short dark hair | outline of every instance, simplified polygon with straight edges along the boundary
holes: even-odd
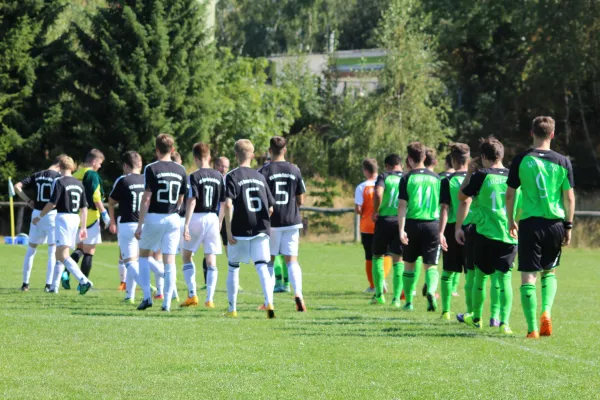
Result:
[[[97,159],[104,160],[105,160],[105,157],[103,153],[99,150],[94,148],[88,152],[85,158],[85,163],[87,164],[92,162]]]
[[[199,142],[195,144],[194,145],[192,151],[194,157],[198,159],[202,159],[206,158],[210,156],[210,147],[209,145],[204,143]]]
[[[133,169],[137,168],[141,168],[142,164],[142,158],[140,154],[138,152],[134,151],[129,151],[125,153],[124,153],[122,157],[122,159],[123,163],[127,165],[131,168]]]
[[[532,126],[532,131],[535,136],[541,139],[548,139],[555,130],[555,123],[554,119],[548,116],[539,116],[533,119]]]
[[[453,167],[452,162],[452,154],[450,153],[448,153],[445,158],[445,167],[447,168],[451,168]]]
[[[426,148],[425,153],[425,157],[424,164],[427,168],[436,164],[437,164],[437,153],[435,149],[431,148]]]
[[[458,165],[462,166],[466,165],[469,159],[470,155],[470,148],[467,144],[461,143],[452,143],[450,146],[450,151],[449,155],[454,163]]]
[[[385,165],[392,167],[394,167],[401,164],[402,161],[400,156],[396,153],[392,153],[385,157],[384,162]]]
[[[175,162],[179,164],[182,164],[182,158],[179,152],[175,151],[171,153],[171,159],[174,163]]]
[[[161,133],[156,137],[155,144],[156,148],[160,153],[165,155],[173,151],[175,143],[173,136],[165,133]]]
[[[426,148],[419,142],[412,142],[407,145],[407,156],[415,162],[421,162],[425,160],[426,152]]]
[[[479,142],[479,151],[480,155],[485,157],[488,161],[498,161],[503,159],[504,155],[504,147],[500,141],[493,136],[490,136],[486,138],[481,138]]]
[[[270,139],[270,150],[272,154],[276,156],[280,155],[284,148],[286,148],[287,143],[285,138],[284,138],[280,136],[275,136]]]
[[[372,175],[378,172],[378,165],[377,160],[376,160],[372,158],[368,158],[363,160],[362,164],[362,168]]]

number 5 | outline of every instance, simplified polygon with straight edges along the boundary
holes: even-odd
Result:
[[[276,195],[282,195],[284,199],[282,200],[278,200],[277,199],[276,204],[281,204],[283,205],[288,204],[289,200],[289,195],[285,189],[281,190],[280,191],[281,187],[285,187],[288,183],[284,181],[282,182],[276,182],[275,185],[276,183],[275,189]]]

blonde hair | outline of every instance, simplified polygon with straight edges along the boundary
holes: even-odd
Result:
[[[250,140],[246,139],[241,139],[236,141],[234,146],[234,150],[237,156],[240,161],[245,161],[252,157],[254,153],[254,147]]]
[[[67,155],[65,154],[61,154],[63,155],[59,155],[56,159],[60,169],[63,170],[69,170],[72,172],[76,170],[76,165],[73,159]]]

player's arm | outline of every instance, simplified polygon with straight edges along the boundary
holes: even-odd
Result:
[[[384,188],[380,186],[376,186],[374,191],[373,202],[373,211],[374,209],[373,216],[373,221],[376,221],[378,217],[379,212],[379,208],[380,208],[383,196],[384,190]]]
[[[30,208],[33,208],[34,201],[27,196],[23,189],[23,182],[19,182],[14,185],[15,192],[19,197],[22,200],[27,203]]]
[[[568,246],[571,240],[572,228],[575,210],[575,197],[574,190],[575,189],[571,188],[563,191],[563,201],[565,209],[565,227],[566,231],[565,235],[564,244]]]
[[[113,234],[117,233],[116,232],[116,226],[115,209],[115,205],[118,204],[117,200],[116,200],[111,197],[109,197],[108,202],[108,213],[110,218],[109,231]]]
[[[467,197],[460,200],[458,206],[455,227],[455,238],[457,242],[461,245],[465,245],[465,236],[463,231],[462,226],[469,212],[472,201],[472,197]]]
[[[56,207],[56,204],[52,203],[53,202],[48,202],[40,213],[38,217],[35,217],[32,221],[33,225],[37,225],[38,222]]]
[[[362,215],[363,196],[362,189],[362,185],[360,185],[356,187],[354,199],[355,206],[354,210],[356,214],[361,215]]]
[[[79,232],[79,236],[80,240],[85,240],[87,237],[87,228],[85,222],[87,219],[88,211],[87,204],[86,206],[81,208],[80,211],[80,218],[82,222],[81,225]]]
[[[516,223],[514,218],[515,214],[515,209],[516,189],[509,186],[505,195],[506,197],[506,206],[508,222],[509,234],[514,238],[518,238],[518,227]]]
[[[401,242],[405,245],[409,244],[408,243],[408,239],[407,235],[405,231],[406,216],[407,208],[407,201],[403,200],[399,200],[398,209],[398,218],[400,237]]]
[[[231,198],[227,198],[224,204],[224,216],[228,242],[233,245],[238,242],[233,238],[231,225],[232,221],[233,211],[233,203]]]
[[[479,171],[474,171],[476,164],[472,163],[469,167],[469,171],[465,179],[469,183],[461,185],[458,195],[459,203],[457,211],[457,219],[455,225],[455,237],[457,242],[463,246],[465,243],[465,235],[462,226],[468,214],[472,202],[472,198],[478,194],[482,186],[487,174]]]
[[[296,202],[299,207],[303,205],[304,204],[304,200],[305,198],[304,194],[299,194],[301,195],[296,195]]]
[[[187,199],[186,204],[186,208],[184,228],[184,238],[186,241],[190,241],[191,237],[189,233],[189,225],[196,206],[197,198],[192,196]]]
[[[448,178],[441,181],[440,196],[440,209],[439,228],[440,244],[443,250],[446,251],[448,250],[447,240],[444,235],[447,224],[450,205],[451,199],[450,197],[449,182]]]
[[[145,189],[142,196],[138,226],[135,233],[136,238],[140,241],[143,226],[145,218],[148,212],[149,207],[152,195],[152,193],[149,189]]]

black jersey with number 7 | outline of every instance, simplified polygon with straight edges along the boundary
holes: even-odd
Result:
[[[296,226],[301,227],[302,221],[298,205],[295,197],[306,192],[305,185],[300,171],[297,167],[290,163],[285,161],[270,162],[259,170],[264,175],[268,184],[270,190],[275,199],[274,211],[271,217],[271,223],[273,228]]]
[[[236,237],[252,237],[262,234],[270,235],[270,226],[269,209],[275,202],[263,175],[256,170],[246,167],[240,167],[231,171],[226,177],[226,197],[232,200],[234,208],[232,222],[232,235]]]
[[[177,205],[179,198],[187,192],[187,175],[184,167],[172,161],[157,161],[147,165],[144,170],[145,189],[152,192],[152,195],[149,208],[148,213],[167,214],[177,213],[178,209]]]
[[[81,181],[71,176],[66,176],[55,180],[52,187],[52,191],[49,202],[55,204],[57,213],[78,214],[81,208],[87,208],[88,206],[84,192],[84,188]]]

